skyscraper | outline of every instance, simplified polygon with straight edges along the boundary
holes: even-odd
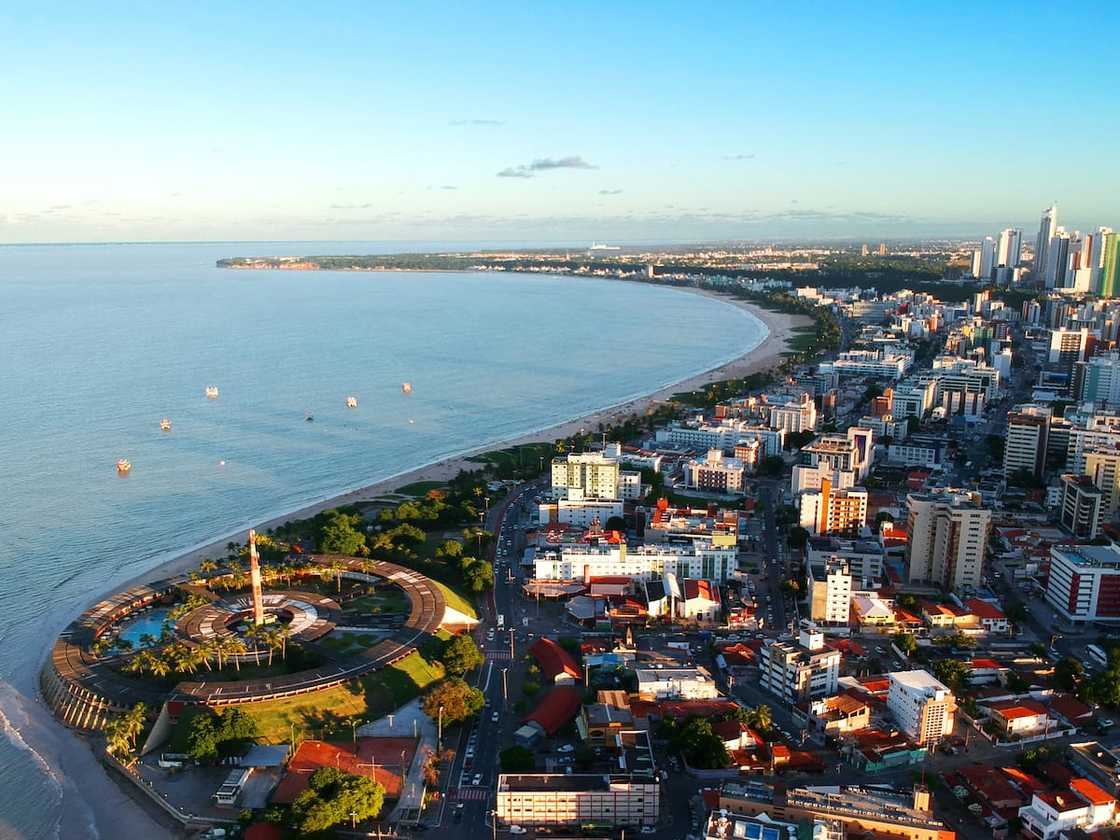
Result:
[[[981,243],[980,254],[980,269],[979,278],[985,280],[990,279],[996,264],[996,242],[992,237],[988,236],[983,239]]]
[[[1102,261],[1100,287],[1100,293],[1102,297],[1116,297],[1120,291],[1120,233],[1113,232],[1105,235],[1102,250]]]
[[[1069,260],[1070,242],[1070,236],[1064,228],[1058,227],[1054,235],[1047,244],[1046,257],[1044,268],[1045,284],[1047,288],[1064,288]]]
[[[1049,244],[1057,229],[1057,207],[1056,203],[1043,212],[1036,241],[1034,260],[1034,270],[1036,274],[1041,274],[1046,270]]]
[[[1022,230],[1009,228],[1000,232],[996,258],[996,267],[1014,267],[1018,265],[1021,256]]]

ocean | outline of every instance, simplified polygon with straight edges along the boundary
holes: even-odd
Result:
[[[547,427],[654,390],[742,354],[763,340],[767,328],[753,316],[725,303],[671,288],[599,279],[499,273],[351,273],[218,270],[214,260],[224,256],[370,253],[487,247],[487,243],[255,243],[0,246],[0,593],[0,838],[159,837],[161,832],[119,793],[78,739],[54,725],[36,697],[39,668],[55,635],[97,596],[200,543],[275,515],[469,449]],[[119,457],[134,465],[125,478],[115,472]],[[221,389],[216,401],[203,396],[209,384]],[[170,433],[158,428],[162,416],[173,421]],[[358,409],[345,408],[348,394],[359,398]]]

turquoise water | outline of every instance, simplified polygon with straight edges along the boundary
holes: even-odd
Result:
[[[163,623],[169,613],[169,608],[155,608],[146,613],[143,613],[123,626],[118,634],[119,638],[125,639],[132,643],[135,648],[140,648],[142,636],[149,635],[158,639],[163,629]]]
[[[218,257],[251,254],[362,253],[402,250],[384,243],[228,244],[0,247],[0,454],[5,486],[0,496],[0,713],[0,837],[117,836],[100,828],[119,797],[75,739],[43,724],[43,710],[34,704],[38,669],[52,637],[96,596],[196,544],[328,496],[472,448],[542,428],[653,390],[747,351],[765,336],[765,326],[733,306],[678,290],[605,280],[505,274],[236,272],[213,268]],[[132,474],[117,476],[116,459],[129,458]],[[204,387],[218,385],[220,399],[205,400]],[[344,407],[350,393],[361,400],[357,410]],[[168,434],[158,428],[165,415],[174,423]]]

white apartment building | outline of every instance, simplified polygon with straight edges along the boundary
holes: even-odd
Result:
[[[858,428],[872,430],[876,440],[880,441],[884,438],[890,438],[895,442],[901,442],[908,436],[909,424],[905,419],[896,420],[893,415],[877,416],[864,415],[857,423]]]
[[[1010,476],[1019,470],[1026,470],[1037,479],[1043,475],[1046,460],[1049,424],[1049,417],[1018,412],[1012,412],[1008,417],[1008,425],[1005,443],[1003,466],[1005,476]]]
[[[904,440],[893,442],[887,447],[887,459],[889,463],[910,466],[919,466],[931,469],[941,469],[946,461],[948,442],[944,439],[926,436],[915,435]]]
[[[1090,449],[1083,454],[1084,464],[1084,474],[1089,476],[1102,494],[1102,516],[1106,521],[1114,518],[1120,506],[1120,449]]]
[[[889,683],[887,703],[889,712],[902,730],[917,743],[923,745],[937,742],[953,733],[956,705],[955,698],[951,691],[925,670],[912,670],[888,673]]]
[[[784,403],[771,403],[769,421],[771,428],[780,429],[788,433],[797,433],[816,430],[817,424],[817,411],[813,398],[807,393],[802,393],[799,398],[790,400]]]
[[[910,582],[934,584],[955,592],[980,588],[991,522],[991,512],[980,506],[979,494],[946,489],[928,493],[910,494],[907,498],[910,541],[907,546],[908,574]]]
[[[853,350],[839,353],[835,361],[821,363],[818,368],[819,373],[834,373],[841,377],[850,376],[875,376],[898,380],[902,378],[913,361],[913,355],[909,353],[892,353],[882,350]]]
[[[702,669],[694,668],[636,668],[636,673],[639,694],[646,695],[658,700],[671,699],[710,699],[720,697],[721,693],[710,675]]]
[[[698,539],[688,543],[665,543],[629,549],[625,544],[593,545],[574,544],[565,546],[558,552],[547,552],[536,557],[535,564],[535,578],[541,580],[588,580],[592,577],[609,576],[624,576],[646,580],[658,579],[673,573],[678,579],[699,578],[725,583],[731,573],[737,569],[737,546],[716,547],[709,541]]]
[[[1048,603],[1064,620],[1073,624],[1082,624],[1090,622],[1120,622],[1120,550],[1113,546],[1067,545],[1051,546],[1050,570],[1045,597]]]
[[[802,628],[798,643],[776,641],[766,641],[761,649],[760,680],[761,687],[791,704],[805,700],[834,695],[837,690],[841,658],[840,652],[825,646],[823,634],[816,628]]]
[[[933,407],[937,389],[935,380],[921,381],[913,377],[899,383],[893,388],[892,403],[892,414],[894,418],[904,420],[910,417],[921,419],[927,416]]]
[[[616,826],[654,826],[659,820],[660,786],[656,776],[635,774],[499,774],[496,792],[496,820],[507,825],[533,826],[594,824]]]
[[[538,507],[538,520],[540,524],[556,523],[582,528],[588,528],[597,520],[600,526],[605,526],[610,519],[623,516],[624,504],[621,499],[593,499],[574,498],[570,496],[552,501],[542,501]]]
[[[810,617],[814,622],[835,626],[847,626],[850,614],[850,604],[853,587],[852,578],[848,564],[843,558],[832,556],[817,564],[806,562],[806,569],[810,590],[809,595]]]
[[[812,566],[823,565],[835,560],[843,561],[847,565],[854,582],[860,588],[876,588],[883,576],[884,552],[882,545],[878,540],[849,540],[832,537],[810,537],[806,544],[806,563]]]
[[[655,437],[657,442],[670,445],[677,448],[704,451],[715,449],[730,453],[738,441],[744,438],[746,432],[759,428],[768,429],[768,427],[756,427],[747,421],[726,418],[718,423],[701,423],[693,425],[672,424],[667,428],[658,430]]]
[[[685,463],[686,484],[688,488],[723,493],[740,493],[743,487],[744,465],[741,460],[725,457],[721,449],[709,450],[704,459],[691,459]]]
[[[767,427],[755,426],[747,426],[740,431],[734,447],[736,458],[742,458],[738,449],[755,441],[761,448],[759,460],[765,457],[782,454],[784,447],[786,431],[782,429],[771,429]]]
[[[874,434],[871,430],[854,427],[849,427],[845,434],[835,433],[821,435],[801,449],[802,462],[809,466],[818,466],[824,464],[833,471],[850,472],[853,478],[853,484],[859,484],[869,473],[874,451]]]
[[[612,442],[601,452],[574,453],[554,458],[551,464],[551,482],[553,494],[559,498],[600,499],[636,499],[640,497],[640,472],[624,471],[620,468],[621,446]]]
[[[834,470],[827,461],[823,461],[814,466],[804,464],[794,465],[792,469],[791,486],[791,492],[795,495],[807,491],[819,491],[824,481],[831,481],[831,486],[839,490],[847,489],[853,487],[856,482],[856,470]]]

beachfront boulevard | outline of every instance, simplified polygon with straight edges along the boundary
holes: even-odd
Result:
[[[355,557],[314,555],[299,572],[306,577],[327,575],[340,591],[344,580],[370,587],[373,597],[403,594],[409,606],[406,616],[345,628],[339,604],[328,595],[292,589],[261,594],[267,622],[285,649],[283,660],[294,659],[298,644],[299,656],[314,665],[297,670],[272,666],[275,648],[245,643],[245,638],[269,639],[245,618],[253,612],[252,598],[237,592],[222,598],[206,585],[223,577],[180,576],[131,587],[94,604],[61,633],[41,674],[43,694],[56,716],[69,726],[88,731],[102,728],[111,715],[127,712],[139,702],[156,709],[169,700],[215,707],[277,699],[324,690],[405,659],[445,625],[462,626],[473,623],[471,618],[449,608],[441,588],[424,575],[394,563]],[[195,656],[194,678],[168,684],[166,668],[152,662],[147,669],[130,665],[161,640],[186,659]],[[210,656],[221,666],[213,671]]]

